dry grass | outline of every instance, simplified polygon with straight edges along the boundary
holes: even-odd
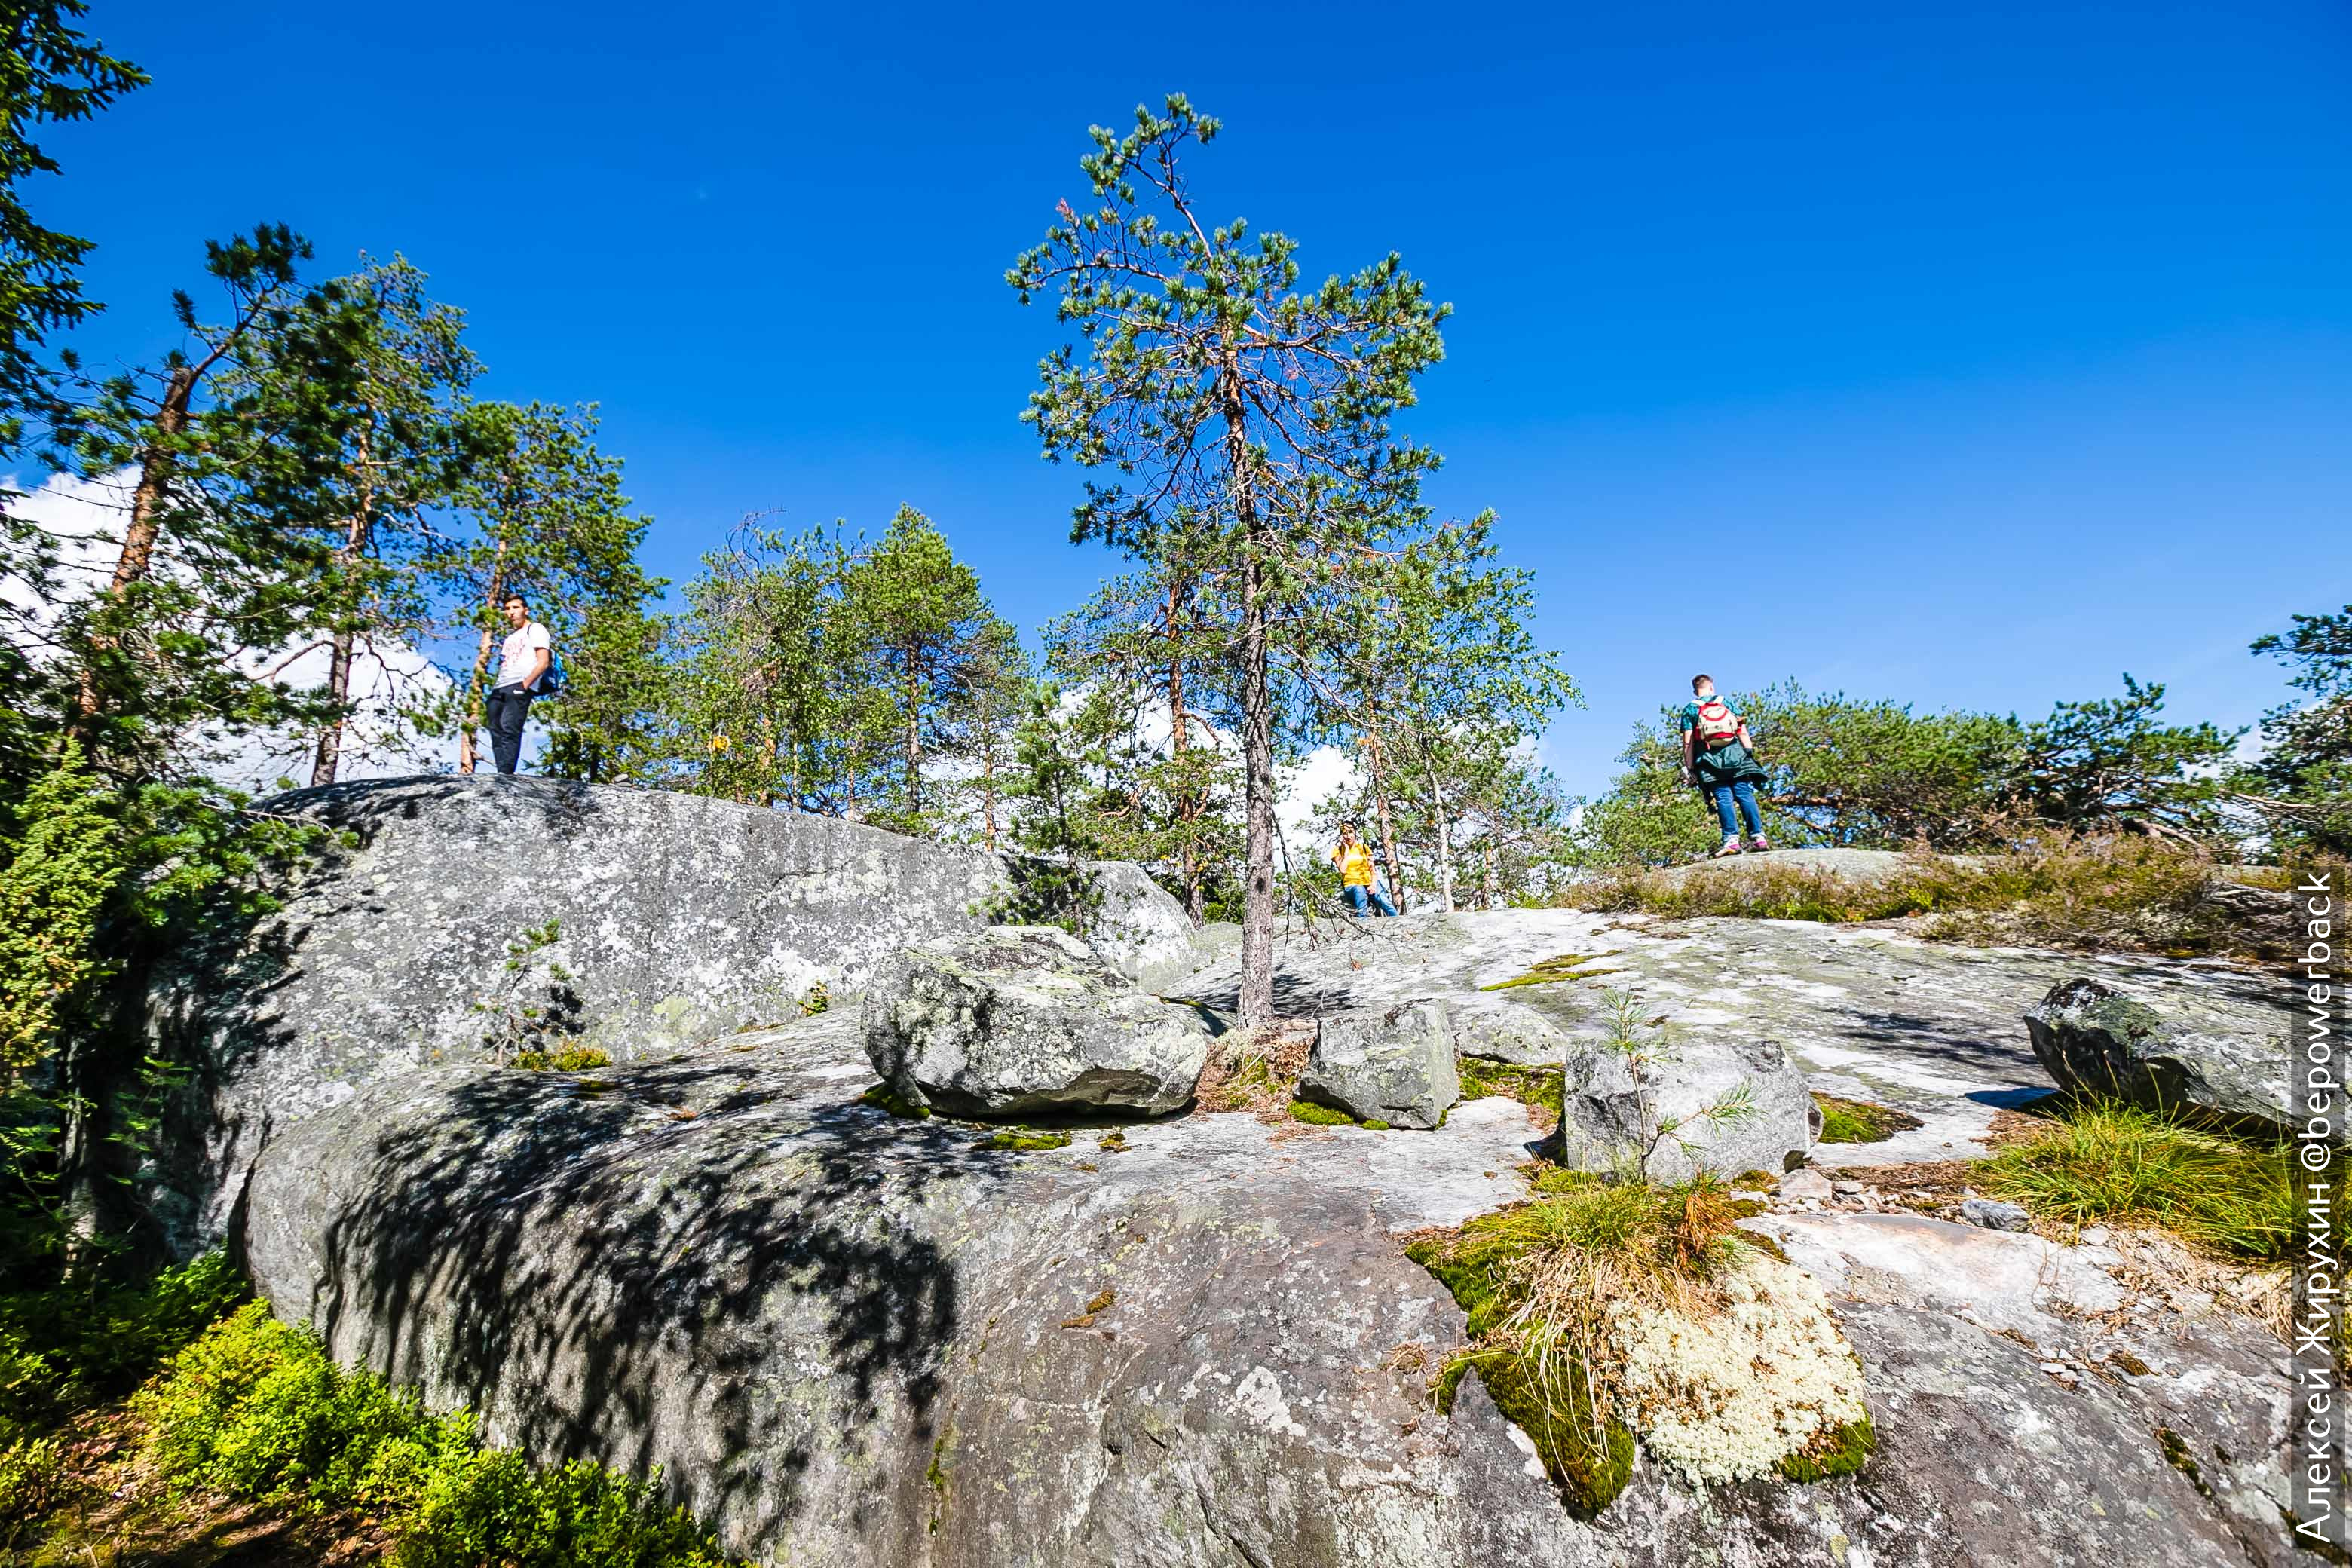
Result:
[[[2055,834],[2028,848],[1963,863],[1924,852],[1909,853],[1895,874],[1876,882],[1849,879],[1823,871],[1770,863],[1699,872],[1667,883],[1639,868],[1621,868],[1568,889],[1561,900],[1573,908],[1668,917],[1769,918],[1847,923],[1915,918],[1932,937],[1977,944],[2118,949],[2188,956],[2278,957],[2290,933],[2283,922],[2275,873],[2225,864],[2200,848],[2135,835],[2097,837]]]
[[[1264,1029],[1232,1034],[1210,1053],[1195,1093],[1193,1114],[1242,1111],[1254,1112],[1268,1121],[1289,1121],[1288,1109],[1297,1081],[1304,1070],[1317,1035],[1314,1020],[1284,1020]]]

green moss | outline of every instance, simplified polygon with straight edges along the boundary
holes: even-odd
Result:
[[[1883,1142],[1901,1131],[1915,1130],[1925,1124],[1917,1118],[1888,1107],[1815,1092],[1812,1099],[1824,1116],[1820,1142],[1853,1144]]]
[[[1287,1105],[1288,1113],[1298,1121],[1318,1126],[1354,1125],[1354,1119],[1345,1111],[1303,1100],[1294,1099]]]
[[[1809,1484],[1858,1472],[1875,1447],[1875,1433],[1867,1415],[1823,1433],[1804,1449],[1780,1461],[1780,1473],[1793,1483]]]
[[[2165,1460],[2192,1482],[2200,1492],[2210,1500],[2215,1495],[2202,1476],[2200,1468],[2182,1437],[2169,1426],[2158,1426],[2153,1434]]]
[[[1596,1429],[1591,1417],[1591,1401],[1582,1363],[1566,1354],[1553,1358],[1553,1378],[1566,1387],[1546,1387],[1542,1373],[1525,1357],[1494,1354],[1478,1359],[1475,1368],[1498,1410],[1529,1436],[1547,1472],[1571,1513],[1589,1520],[1612,1502],[1630,1479],[1636,1448],[1633,1433],[1621,1422],[1609,1418]]]
[[[1523,1067],[1467,1056],[1457,1058],[1457,1070],[1465,1100],[1498,1096],[1509,1098],[1527,1105],[1546,1108],[1557,1118],[1561,1114],[1564,1094],[1564,1074],[1558,1068]]]
[[[1468,1371],[1471,1363],[1471,1357],[1465,1352],[1452,1359],[1442,1368],[1433,1390],[1433,1397],[1435,1407],[1441,1415],[1451,1415],[1462,1380]]]
[[[1068,1133],[1055,1131],[1035,1131],[1024,1129],[1005,1129],[997,1132],[982,1142],[982,1147],[992,1150],[1014,1152],[1034,1152],[1055,1150],[1068,1146],[1072,1141]]]
[[[930,1108],[913,1104],[900,1098],[886,1084],[877,1083],[859,1096],[860,1102],[881,1110],[893,1116],[916,1120],[929,1119],[933,1113]]]
[[[1391,1130],[1391,1124],[1380,1119],[1368,1119],[1357,1124],[1367,1130],[1382,1131]],[[1443,1125],[1443,1118],[1439,1125]]]
[[[1574,953],[1565,953],[1542,961],[1520,975],[1480,987],[1482,991],[1497,991],[1520,987],[1595,978],[1622,972],[1619,970],[1582,970],[1581,966],[1595,961],[1591,956]]]
[[[512,1066],[523,1070],[578,1073],[609,1066],[612,1058],[601,1048],[572,1044],[552,1053],[533,1049],[521,1050],[513,1058]]]

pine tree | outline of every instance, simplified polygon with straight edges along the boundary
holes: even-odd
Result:
[[[972,680],[982,640],[993,619],[972,569],[956,559],[945,538],[924,514],[902,505],[877,542],[857,553],[843,583],[841,609],[852,636],[861,642],[874,667],[866,686],[888,693],[898,739],[898,775],[882,820],[900,831],[924,835],[937,830],[940,820],[924,776],[925,747],[939,740],[949,711]]]
[[[1096,205],[1082,213],[1065,202],[1044,243],[1021,257],[1006,276],[1024,301],[1053,290],[1058,321],[1076,325],[1087,353],[1066,344],[1045,358],[1027,413],[1046,454],[1100,472],[1074,514],[1074,539],[1100,541],[1147,562],[1183,562],[1215,578],[1229,611],[1244,795],[1244,938],[1240,1005],[1245,1025],[1272,1019],[1276,763],[1286,734],[1302,727],[1297,661],[1313,658],[1320,606],[1363,561],[1426,526],[1418,488],[1435,454],[1390,435],[1390,416],[1415,401],[1414,378],[1443,356],[1439,324],[1447,313],[1393,257],[1302,292],[1294,241],[1276,232],[1253,236],[1244,221],[1206,225],[1179,166],[1190,145],[1213,141],[1220,126],[1172,94],[1160,113],[1139,107],[1132,132],[1092,130],[1096,151],[1081,161]]]

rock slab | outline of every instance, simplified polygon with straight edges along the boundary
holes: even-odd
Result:
[[[2076,977],[2056,984],[2024,1017],[2035,1055],[2062,1089],[2089,1096],[2118,1099],[2164,1115],[2202,1114],[2231,1122],[2285,1128],[2295,1125],[2287,1086],[2285,1034],[2201,1027],[2168,1018],[2152,1007],[2091,978]]]
[[[1412,1002],[1381,1011],[1328,1016],[1318,1020],[1317,1039],[1297,1086],[1297,1098],[1344,1111],[1361,1121],[1380,1121],[1394,1128],[1433,1130],[1462,1094],[1445,1008],[1433,1002]]]
[[[1213,1026],[1202,1010],[1140,992],[1079,940],[1056,927],[994,927],[950,944],[908,950],[886,964],[868,987],[862,1013],[864,1045],[876,1071],[908,1103],[962,1116],[996,1118],[1107,1112],[1154,1116],[1176,1110],[1191,1100],[1206,1058]]]
[[[1565,1164],[1604,1172],[1641,1163],[1654,1180],[1679,1181],[1706,1170],[1727,1179],[1755,1169],[1777,1175],[1802,1164],[1817,1130],[1817,1112],[1804,1076],[1779,1042],[1726,1033],[1671,1041],[1645,1058],[1603,1043],[1576,1042],[1565,1055],[1560,1157]]]

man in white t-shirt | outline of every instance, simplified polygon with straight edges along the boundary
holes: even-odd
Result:
[[[518,768],[524,728],[532,700],[551,662],[551,637],[546,626],[530,617],[524,596],[511,592],[502,600],[502,612],[510,630],[503,641],[497,683],[488,695],[486,717],[498,773],[512,775]]]

